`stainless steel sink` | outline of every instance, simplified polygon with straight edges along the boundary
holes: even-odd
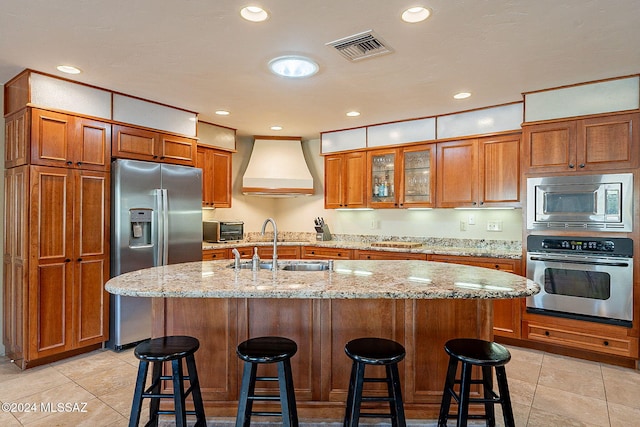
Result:
[[[292,262],[281,262],[277,265],[280,269],[288,271],[320,271],[329,270],[329,261],[294,261]]]
[[[331,268],[330,261],[299,261],[278,261],[277,265],[279,270],[292,271],[325,271]],[[259,262],[259,269],[267,269],[271,270],[273,267],[273,263],[269,261],[270,262]],[[239,265],[240,269],[252,269],[252,261],[242,261]],[[234,263],[230,263],[226,268],[234,268]]]

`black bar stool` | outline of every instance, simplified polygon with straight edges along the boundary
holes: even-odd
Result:
[[[457,427],[466,427],[468,419],[485,419],[489,427],[495,427],[495,419],[494,404],[501,404],[504,419],[505,427],[514,427],[515,425],[504,365],[509,362],[511,356],[508,350],[499,344],[478,339],[452,339],[445,344],[445,350],[450,356],[448,368],[438,422],[438,427],[446,427],[452,397],[458,403],[457,422]],[[485,415],[469,415],[469,403],[482,403],[485,407]],[[471,384],[483,384],[483,398],[469,398]],[[482,378],[475,380],[471,379],[473,366],[481,366]],[[495,367],[500,396],[493,391],[492,367]],[[462,362],[461,377],[460,381],[456,379],[456,374],[458,362]],[[460,394],[454,391],[454,384],[460,384]]]
[[[236,421],[236,427],[249,427],[251,420],[251,415],[266,416],[282,416],[282,426],[291,427],[298,427],[297,413],[290,359],[297,351],[297,344],[292,340],[281,337],[268,336],[253,338],[239,344],[236,350],[237,355],[245,362]],[[255,395],[255,381],[279,381],[279,395]],[[252,411],[254,401],[280,401],[281,407],[281,412],[265,411]],[[277,377],[257,376],[257,368],[259,364],[268,364],[277,363]]]
[[[151,399],[150,410],[150,419],[146,426],[158,426],[158,415],[175,414],[176,427],[186,427],[186,415],[196,415],[195,427],[206,427],[206,421],[200,388],[196,368],[194,354],[199,349],[199,342],[196,338],[187,336],[168,336],[144,341],[135,347],[134,354],[140,360],[130,417],[129,427],[138,427],[143,399],[147,398]],[[174,400],[174,411],[159,410],[160,402],[162,398]],[[173,394],[161,393],[162,381],[172,380],[173,388]],[[190,393],[193,400],[195,411],[187,411],[185,407],[185,399]],[[151,385],[145,390],[146,378],[150,361],[153,365]],[[171,362],[172,375],[162,375],[163,362]],[[188,372],[188,376],[184,376],[182,362],[185,358]],[[185,380],[189,381],[189,387],[185,392],[184,385]]]
[[[358,427],[360,418],[390,418],[393,427],[405,427],[406,425],[398,368],[398,363],[404,359],[406,352],[402,345],[394,341],[381,338],[360,338],[348,342],[345,346],[345,352],[353,361],[345,412],[344,427]],[[387,397],[363,396],[364,382],[383,382],[387,384]],[[390,414],[378,413],[367,413],[361,412],[361,402],[389,402]],[[386,369],[386,378],[365,377],[365,365],[384,365]]]

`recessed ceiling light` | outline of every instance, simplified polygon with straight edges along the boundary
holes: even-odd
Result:
[[[275,131],[279,131],[283,129],[283,127],[281,126],[277,126],[277,125],[275,126],[271,126],[270,129]]]
[[[225,116],[230,114],[230,112],[225,110],[219,110],[215,111],[215,114],[218,115]]]
[[[242,8],[240,12],[241,16],[246,20],[253,22],[262,22],[268,19],[269,15],[265,10],[257,6],[247,6]]]
[[[357,111],[350,111],[346,113],[347,116],[352,117],[356,117],[360,115],[361,113]]]
[[[77,74],[81,73],[81,70],[76,67],[68,65],[60,65],[56,68],[60,71],[69,74]]]
[[[424,7],[419,6],[415,7],[412,7],[406,10],[402,14],[402,20],[408,23],[414,23],[421,22],[427,19],[431,15],[431,11]]]
[[[455,99],[463,99],[467,98],[471,96],[471,93],[465,92],[461,92],[456,94],[453,96]]]
[[[319,68],[317,63],[308,58],[300,56],[284,56],[275,58],[268,63],[269,67],[272,72],[278,75],[289,78],[302,78],[311,76],[317,73]]]

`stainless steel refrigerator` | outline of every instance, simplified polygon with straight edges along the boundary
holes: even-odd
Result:
[[[112,163],[111,277],[128,272],[155,266],[202,260],[202,170],[192,167],[119,159]],[[107,347],[117,350],[129,347],[151,336],[151,298],[110,295],[110,339],[107,343]]]

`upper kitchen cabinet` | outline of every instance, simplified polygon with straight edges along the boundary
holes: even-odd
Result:
[[[31,112],[31,163],[40,165],[103,171],[110,170],[111,124],[85,118],[33,108]]]
[[[523,125],[523,166],[526,173],[569,172],[586,172],[604,170],[629,169],[638,167],[638,158],[640,154],[639,113],[627,113],[593,117],[581,119],[527,125]]]
[[[395,149],[381,149],[368,152],[368,183],[369,207],[384,208],[430,207],[434,205],[435,144],[427,144]]]
[[[202,175],[203,197],[202,206],[206,208],[231,208],[232,169],[232,152],[215,149],[211,147],[198,144],[196,166],[204,171]]]
[[[489,137],[437,143],[437,206],[445,208],[462,207],[521,207],[519,197],[520,189],[520,161],[519,157],[520,149],[520,133],[493,137]]]
[[[150,130],[121,125],[113,125],[112,156],[118,158],[125,158],[158,162],[177,164],[189,166],[195,166],[196,160],[196,151],[197,147],[195,139],[175,135],[171,135]]]
[[[367,157],[365,151],[360,151],[348,153],[329,155],[325,156],[324,197],[326,209],[347,208],[360,208],[368,206],[365,194],[366,190],[366,161]]]

